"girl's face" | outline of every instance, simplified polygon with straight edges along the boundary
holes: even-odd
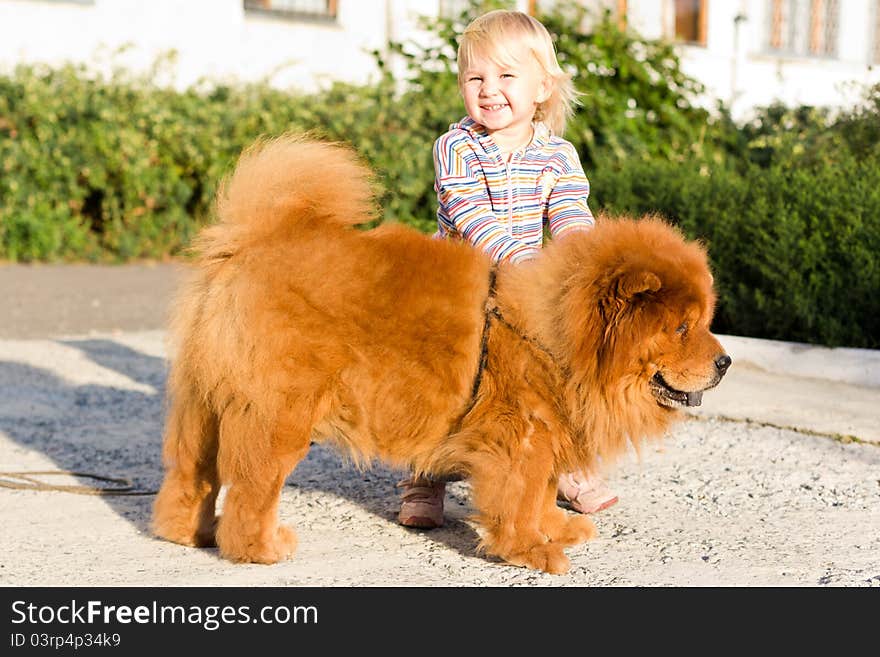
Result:
[[[531,136],[531,124],[538,104],[546,100],[549,95],[552,82],[544,73],[532,54],[524,46],[512,49],[510,61],[502,64],[483,54],[474,56],[464,71],[462,78],[461,91],[467,113],[475,121],[483,126],[498,141],[514,141],[510,146],[514,147]]]

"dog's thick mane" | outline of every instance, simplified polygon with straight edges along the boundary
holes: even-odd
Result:
[[[499,297],[500,308],[521,331],[547,347],[560,371],[560,396],[573,438],[571,445],[560,444],[561,458],[572,467],[595,462],[596,455],[610,460],[631,446],[638,450],[643,439],[662,436],[680,413],[655,403],[646,384],[650,378],[644,358],[650,351],[652,337],[662,328],[649,321],[654,315],[644,312],[644,304],[659,303],[675,294],[684,294],[693,276],[681,270],[704,268],[705,252],[699,243],[686,243],[679,232],[657,216],[647,216],[636,222],[599,217],[596,227],[555,240],[534,260],[518,266],[503,267]],[[712,303],[709,278],[701,292]],[[634,353],[631,345],[642,346],[642,353]]]

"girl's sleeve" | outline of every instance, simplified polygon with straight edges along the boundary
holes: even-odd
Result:
[[[442,225],[441,232],[456,234],[486,253],[495,261],[509,260],[515,263],[534,257],[539,250],[512,237],[504,224],[495,214],[491,206],[486,181],[482,171],[476,171],[468,163],[464,155],[469,150],[466,144],[452,140],[449,135],[444,135],[435,141],[433,152],[435,169],[435,189],[440,207],[438,218]]]
[[[581,230],[590,228],[596,223],[587,202],[590,188],[576,151],[573,146],[569,145],[566,151],[565,165],[562,173],[548,196],[547,218],[551,235],[555,238],[572,230]]]

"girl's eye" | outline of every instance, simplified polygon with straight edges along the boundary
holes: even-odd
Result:
[[[483,80],[482,79],[481,77],[477,76],[472,76],[467,79],[468,82],[479,81]]]
[[[503,78],[514,78],[515,76],[514,74],[510,73],[505,73],[500,76]]]

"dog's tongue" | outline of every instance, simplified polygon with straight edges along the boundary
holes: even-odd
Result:
[[[702,391],[696,391],[694,392],[687,392],[687,406],[701,406]]]

